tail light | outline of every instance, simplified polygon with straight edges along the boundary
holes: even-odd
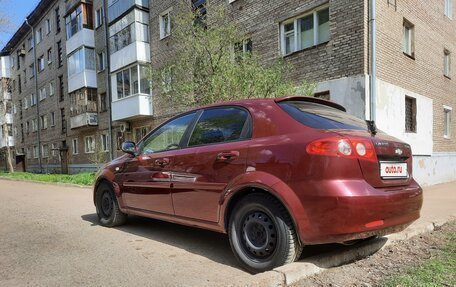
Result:
[[[307,145],[306,149],[307,153],[317,155],[331,156],[335,156],[349,158],[356,158],[362,160],[377,162],[377,158],[374,147],[371,141],[367,139],[361,138],[349,137],[351,138],[341,137],[330,137],[317,140]]]

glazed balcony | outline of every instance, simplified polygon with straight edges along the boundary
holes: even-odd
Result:
[[[114,101],[112,104],[112,117],[113,121],[125,120],[149,116],[153,116],[152,102],[151,104],[150,96],[141,94],[138,94],[130,96]]]
[[[108,19],[109,23],[110,23],[116,20],[126,12],[132,7],[136,6],[148,9],[149,7],[149,0],[118,0],[108,7]]]
[[[98,126],[97,102],[90,102],[86,105],[71,106],[70,111],[70,128],[75,129],[85,127],[91,127]]]

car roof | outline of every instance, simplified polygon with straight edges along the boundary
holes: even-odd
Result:
[[[346,112],[346,109],[341,105],[334,102],[312,97],[298,96],[284,96],[286,97],[274,98],[259,98],[238,100],[216,103],[204,106],[194,109],[195,110],[199,110],[214,107],[234,105],[244,106],[247,105],[257,105],[263,103],[274,103],[272,102],[278,103],[290,101],[299,101],[304,102],[315,103],[327,106]]]

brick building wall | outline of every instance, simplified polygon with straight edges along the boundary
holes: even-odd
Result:
[[[452,62],[453,79],[444,76],[444,49],[450,50],[454,58],[456,50],[456,21],[450,19],[444,15],[444,0],[436,1],[397,1],[397,7],[388,5],[387,1],[377,1],[377,14],[378,30],[377,36],[378,48],[378,78],[387,82],[431,99],[433,103],[432,110],[422,114],[417,114],[417,117],[426,117],[429,121],[433,120],[433,132],[434,152],[456,152],[456,123],[453,119],[451,127],[452,136],[448,139],[444,137],[444,110],[443,105],[456,108],[456,83],[454,73],[456,69],[456,60]],[[415,54],[414,59],[403,53],[403,27],[404,19],[413,24],[415,32]]]

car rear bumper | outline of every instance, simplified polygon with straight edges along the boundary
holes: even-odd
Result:
[[[340,242],[366,238],[377,235],[385,235],[401,231],[420,217],[420,213],[423,197],[421,187],[414,181],[408,186],[389,188],[374,188],[364,181],[360,180],[342,181],[338,180],[321,182],[314,186],[315,192],[313,196],[304,195],[300,196],[305,215],[298,223],[300,238],[303,244],[318,244]]]

